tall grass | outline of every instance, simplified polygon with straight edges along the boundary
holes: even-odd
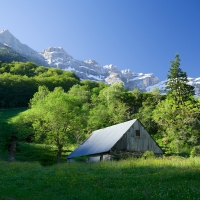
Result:
[[[14,163],[0,162],[0,199],[26,200],[31,199],[45,200],[80,199],[94,200],[111,199],[125,199],[129,200],[140,199],[164,199],[168,200],[173,199],[192,199],[196,200],[200,199],[200,158],[189,158],[185,159],[177,157],[172,158],[145,159],[132,159],[120,161],[115,161],[95,163],[67,163],[59,165],[55,165],[50,167],[42,167],[38,162],[16,162]]]

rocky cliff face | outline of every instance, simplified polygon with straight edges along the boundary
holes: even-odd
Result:
[[[117,67],[111,64],[110,65],[100,66],[97,62],[93,60],[89,60],[83,61],[75,59],[66,52],[63,48],[59,47],[50,47],[39,53],[27,46],[27,45],[23,44],[16,38],[7,30],[2,30],[0,33],[0,43],[6,44],[10,47],[15,51],[25,57],[29,60],[34,62],[39,65],[59,68],[64,70],[68,70],[74,72],[81,80],[88,79],[94,81],[102,81],[109,84],[113,84],[117,82],[121,82],[126,88],[133,89],[137,87],[144,91],[146,87],[153,84],[158,82],[158,78],[153,76],[153,74],[137,74],[133,73],[129,70],[120,71]]]
[[[5,62],[12,62],[13,60],[21,62],[27,62],[28,60],[26,58],[19,54],[10,47],[8,45],[0,43],[0,61]]]
[[[47,64],[42,56],[38,54],[38,52],[32,49],[26,45],[21,43],[18,39],[13,36],[8,30],[4,30],[0,31],[0,43],[2,43],[7,45],[13,49],[13,50],[21,55],[26,57],[27,59],[36,63],[40,65],[48,66],[47,65]]]
[[[110,65],[100,66],[99,63],[93,60],[89,60],[83,61],[75,59],[66,52],[63,48],[59,47],[50,47],[46,49],[39,53],[27,46],[27,45],[23,44],[17,39],[7,30],[2,30],[0,33],[0,43],[8,46],[18,53],[25,57],[29,60],[34,62],[39,65],[58,68],[74,72],[81,80],[88,79],[94,81],[102,81],[106,83],[111,85],[117,82],[121,82],[125,87],[131,90],[138,87],[142,91],[146,92],[150,91],[155,87],[159,88],[161,93],[166,93],[165,88],[165,81],[159,82],[159,79],[152,74],[134,73],[129,69],[124,70],[120,70],[115,66],[111,64]],[[194,85],[195,89],[196,95],[200,96],[200,78],[189,78],[189,84]]]
[[[120,71],[117,67],[111,64],[110,65],[100,66],[96,61],[92,60],[81,61],[75,59],[71,56],[63,49],[61,47],[55,48],[57,47],[49,47],[39,54],[44,57],[46,61],[50,66],[60,68],[64,70],[68,70],[73,72],[79,77],[83,80],[88,79],[94,81],[102,81],[110,85],[120,82],[125,86],[123,87],[133,90],[134,88],[138,88],[144,92],[151,92],[154,88],[158,88],[162,94],[166,94],[165,86],[165,81],[159,81],[158,77],[155,77],[152,73],[148,74],[138,73],[134,73],[129,69],[124,70]],[[195,92],[196,96],[200,96],[200,78],[188,78],[191,85],[195,86]]]
[[[125,70],[121,71],[115,66],[111,64],[110,65],[100,66],[96,61],[92,60],[81,61],[75,59],[71,56],[63,49],[60,47],[56,48],[54,47],[50,47],[41,52],[40,54],[44,57],[46,61],[50,66],[60,68],[64,70],[68,70],[73,72],[82,79],[87,79],[95,81],[102,81],[107,83],[111,85],[117,82],[121,82],[127,88],[131,89],[131,90],[137,87],[144,91],[147,86],[152,85],[158,82],[158,78],[153,76],[153,74],[145,74],[141,73],[137,74],[136,73],[132,73],[131,70]]]
[[[161,81],[157,83],[158,84],[152,85],[147,87],[146,90],[148,92],[152,91],[154,88],[158,88],[160,92],[160,93],[165,94],[168,92],[165,89],[166,85],[166,81]],[[196,88],[194,89],[195,91],[195,96],[200,96],[200,78],[190,78],[189,76],[188,80],[189,80],[188,84],[191,85],[192,85]]]
[[[97,81],[102,81],[104,80],[104,76],[106,71],[95,61],[92,60],[82,61],[74,59],[73,57],[68,54],[67,53],[63,48],[59,47],[49,47],[39,54],[41,55],[45,58],[46,62],[52,67],[60,68],[61,69],[71,71],[73,72],[82,79],[87,79]]]
[[[190,78],[189,76],[188,81],[189,79],[189,84],[194,86],[195,88],[195,94],[196,96],[200,96],[200,77],[198,78]]]

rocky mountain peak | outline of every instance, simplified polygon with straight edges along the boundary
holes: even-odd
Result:
[[[102,81],[106,83],[111,85],[117,82],[121,82],[127,88],[131,90],[137,87],[142,91],[150,91],[157,86],[161,92],[164,92],[165,85],[165,81],[159,82],[158,77],[155,77],[152,73],[148,74],[140,73],[133,73],[130,69],[126,69],[121,71],[113,64],[102,66],[99,63],[92,59],[83,61],[75,59],[70,55],[61,47],[49,47],[45,49],[39,53],[29,47],[25,44],[23,44],[16,38],[6,29],[4,30],[0,30],[0,44],[0,48],[8,48],[12,49],[19,54],[18,57],[19,59],[22,54],[23,59],[28,60],[34,62],[38,65],[49,66],[58,68],[74,72],[81,80],[88,79],[94,81]],[[196,94],[200,95],[200,78],[195,79],[191,78],[189,80],[189,84],[194,85]]]
[[[61,69],[65,68],[64,64],[67,63],[69,64],[73,59],[73,57],[68,54],[67,53],[63,48],[59,47],[49,47],[45,49],[39,54],[42,55],[45,59],[45,60],[50,66],[54,67],[63,68]]]
[[[7,34],[10,33],[8,29],[3,29],[5,30],[0,30],[0,34],[5,33],[3,34]]]
[[[133,74],[131,70],[129,69],[125,69],[127,70],[122,70],[121,73],[122,73],[125,78],[126,76],[126,79],[131,79],[133,76]]]
[[[110,65],[106,65],[102,67],[105,69],[109,72],[109,71],[118,73],[122,73],[121,72],[117,67],[112,64],[108,64]]]
[[[106,77],[105,82],[110,85],[114,84],[115,83],[122,83],[124,85],[126,84],[122,81],[122,77],[119,75],[122,75],[113,71],[109,71],[109,76]]]
[[[45,49],[44,48],[43,52],[49,52],[62,53],[67,54],[67,52],[61,47],[49,47]]]
[[[38,52],[32,49],[28,46],[26,44],[22,44],[17,38],[15,38],[7,29],[5,30],[0,31],[0,42],[4,44],[6,44],[10,47],[15,51],[21,55],[25,56],[28,60],[32,61],[40,65],[48,66],[47,65],[47,64],[42,56],[38,54]]]
[[[10,30],[4,29],[6,30],[1,30],[0,33],[0,41],[1,43],[5,43],[10,46],[15,50],[14,48],[17,48],[17,45],[19,45],[20,41],[12,35],[9,31]],[[10,45],[11,43],[12,45],[12,46]]]
[[[92,59],[88,60],[83,61],[87,64],[97,65],[100,66],[99,63],[94,60],[90,60]]]

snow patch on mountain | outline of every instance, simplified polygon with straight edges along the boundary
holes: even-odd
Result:
[[[23,44],[16,38],[6,29],[1,31],[0,32],[0,43],[5,43],[15,51],[21,55],[26,57],[27,59],[36,63],[40,65],[48,66],[47,65],[47,64],[42,56],[38,54],[38,52],[32,49],[28,46],[24,44]]]
[[[154,88],[158,88],[161,94],[165,94],[167,93],[166,86],[166,79],[165,81],[161,81],[156,84],[152,85],[153,86],[148,86],[146,89],[147,92],[151,92]],[[200,77],[198,78],[194,78],[188,77],[188,82],[189,80],[188,84],[191,85],[192,85],[196,88],[194,88],[195,92],[195,96],[200,96]]]
[[[119,73],[120,71],[117,67],[112,64],[107,65],[103,66],[104,69],[109,72],[110,71]]]
[[[9,30],[7,29],[3,29],[5,30],[0,30],[0,34],[5,32]]]
[[[99,75],[101,76],[88,75],[89,78],[99,81],[104,81],[104,76]]]
[[[94,81],[102,81],[110,85],[119,82],[123,84],[123,86],[132,90],[135,88],[139,88],[141,91],[148,92],[154,90],[152,89],[158,87],[161,93],[166,93],[165,88],[165,81],[159,81],[158,77],[155,76],[151,73],[146,74],[142,73],[135,73],[128,69],[122,70],[120,71],[115,65],[111,64],[102,66],[96,61],[91,59],[83,61],[75,59],[71,56],[61,47],[49,47],[45,49],[39,53],[29,47],[25,44],[23,44],[16,38],[6,29],[4,30],[0,30],[0,43],[5,46],[8,46],[21,55],[25,57],[29,60],[34,62],[39,65],[43,65],[43,66],[59,68],[63,70],[67,70],[73,72],[82,80],[88,79]],[[200,78],[189,78],[189,84],[195,86],[195,93],[200,96]]]
[[[164,94],[168,93],[167,92],[165,88],[166,86],[166,81],[162,81],[158,82],[158,83],[151,86],[148,86],[146,89],[147,92],[151,92],[154,88],[158,88],[160,92],[160,93]]]

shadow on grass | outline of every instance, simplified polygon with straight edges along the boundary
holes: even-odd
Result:
[[[56,162],[57,151],[56,147],[52,147],[47,145],[30,143],[25,143],[19,142],[17,146],[17,150],[15,154],[15,157],[16,161],[23,162],[38,162],[43,166],[51,166],[57,163]],[[64,151],[62,154],[61,164],[66,162],[66,156],[69,154],[68,151]],[[8,159],[8,153],[6,152],[1,152],[1,159],[5,161]]]
[[[0,121],[5,122],[11,119],[11,118],[16,116],[20,113],[28,109],[24,107],[25,108],[20,108],[6,109],[0,109]]]

